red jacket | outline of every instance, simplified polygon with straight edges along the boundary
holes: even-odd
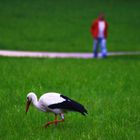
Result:
[[[93,37],[93,38],[97,38],[98,37],[98,33],[99,29],[98,30],[99,19],[96,19],[93,23],[91,27],[91,33]],[[104,19],[105,23],[105,27],[104,34],[105,38],[107,38],[108,32],[107,34],[108,24]]]

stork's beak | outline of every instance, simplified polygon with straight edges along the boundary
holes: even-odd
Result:
[[[26,114],[27,114],[31,101],[28,100],[26,104]]]

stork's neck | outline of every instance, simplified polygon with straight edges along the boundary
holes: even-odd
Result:
[[[32,101],[33,105],[37,108],[40,109],[40,105],[37,99],[37,95],[36,97],[35,93],[32,97]]]

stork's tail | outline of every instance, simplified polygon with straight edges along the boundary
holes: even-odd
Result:
[[[88,113],[84,106],[77,102],[73,101],[72,102],[74,103],[72,103],[74,107],[73,106],[74,111],[76,111],[80,113],[85,116],[85,115],[89,114]]]
[[[67,109],[78,112],[85,116],[87,113],[88,115],[88,113],[84,106],[81,104],[63,95],[60,96],[66,99],[66,102],[64,102],[68,105],[65,105],[69,108]]]
[[[79,112],[83,115],[86,116],[88,113],[86,109],[84,108]]]
[[[55,104],[48,106],[48,107],[52,109],[59,108],[66,110],[75,111],[80,113],[85,116],[87,113],[88,115],[88,113],[84,106],[81,104],[63,95],[60,96],[66,100],[60,103]]]

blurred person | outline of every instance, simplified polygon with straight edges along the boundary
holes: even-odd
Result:
[[[103,13],[99,14],[98,18],[93,21],[91,28],[91,33],[93,37],[94,41],[93,46],[93,57],[96,58],[98,57],[99,46],[100,46],[101,52],[103,58],[107,57],[107,53],[106,42],[108,31],[108,25],[107,21],[106,21]]]

